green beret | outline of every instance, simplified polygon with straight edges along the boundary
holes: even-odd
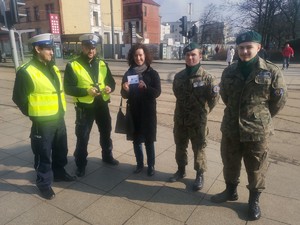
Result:
[[[193,51],[195,49],[200,49],[200,46],[196,43],[192,43],[188,44],[183,50],[183,52],[184,56],[187,52]]]
[[[262,39],[262,36],[258,33],[254,31],[250,31],[243,33],[239,35],[238,36],[236,39],[236,44],[238,45],[244,42],[252,42],[261,43]]]

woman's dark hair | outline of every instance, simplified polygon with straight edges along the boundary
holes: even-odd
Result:
[[[152,62],[152,57],[147,47],[146,46],[146,45],[140,43],[136,43],[138,44],[133,45],[129,51],[128,54],[127,58],[128,62],[128,65],[131,66],[136,65],[136,64],[134,60],[134,56],[137,49],[143,49],[145,56],[145,64],[149,67]]]

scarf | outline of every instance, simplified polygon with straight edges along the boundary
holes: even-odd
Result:
[[[199,61],[199,64],[198,64],[194,66],[187,66],[186,64],[186,72],[188,76],[194,75],[198,70],[199,69],[201,65]]]
[[[140,75],[144,74],[142,73],[144,72],[148,69],[147,68],[146,64],[144,64],[140,66],[136,66],[132,68],[136,73],[136,74]]]
[[[245,79],[246,80],[250,74],[253,69],[254,65],[258,62],[258,55],[255,56],[255,57],[250,60],[245,62],[240,60],[239,58],[238,65],[238,66],[241,72]]]

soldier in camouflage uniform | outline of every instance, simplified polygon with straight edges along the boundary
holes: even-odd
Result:
[[[176,98],[176,105],[174,117],[174,138],[176,146],[176,154],[175,156],[178,167],[177,172],[170,178],[170,182],[174,182],[186,176],[185,167],[188,163],[187,150],[189,140],[191,140],[192,147],[194,154],[194,168],[196,171],[196,178],[192,189],[196,191],[202,189],[204,183],[203,174],[207,169],[205,152],[206,142],[206,136],[208,132],[207,123],[207,115],[214,107],[216,105],[219,98],[219,87],[215,78],[202,68],[200,62],[202,56],[199,45],[192,43],[185,47],[183,52],[185,56],[186,68],[180,72],[176,74],[173,83],[173,91]]]
[[[236,40],[239,58],[238,62],[226,68],[223,72],[220,85],[220,95],[226,107],[224,113],[221,129],[222,133],[221,148],[221,155],[223,163],[223,173],[226,184],[226,189],[222,192],[211,197],[211,201],[218,203],[229,201],[234,201],[238,199],[237,188],[239,181],[241,166],[241,160],[243,159],[248,177],[248,183],[247,188],[249,189],[248,214],[250,220],[256,220],[260,218],[261,214],[259,203],[259,198],[261,193],[265,188],[265,176],[267,169],[268,143],[269,135],[273,133],[272,118],[282,109],[286,102],[287,98],[287,88],[281,71],[277,66],[270,62],[262,59],[257,55],[261,47],[261,35],[253,31],[249,31],[238,36]]]

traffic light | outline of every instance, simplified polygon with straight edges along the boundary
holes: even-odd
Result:
[[[182,30],[179,32],[182,36],[187,36],[187,17],[185,16],[181,16],[183,17],[179,19],[181,22],[182,23],[178,26],[181,27]]]
[[[21,9],[20,11],[20,7],[21,8],[25,6],[25,3],[21,0],[10,0],[10,9],[11,21],[12,25],[17,24],[15,23],[20,23],[20,18],[22,17],[26,17],[27,15],[21,12],[23,10]]]

